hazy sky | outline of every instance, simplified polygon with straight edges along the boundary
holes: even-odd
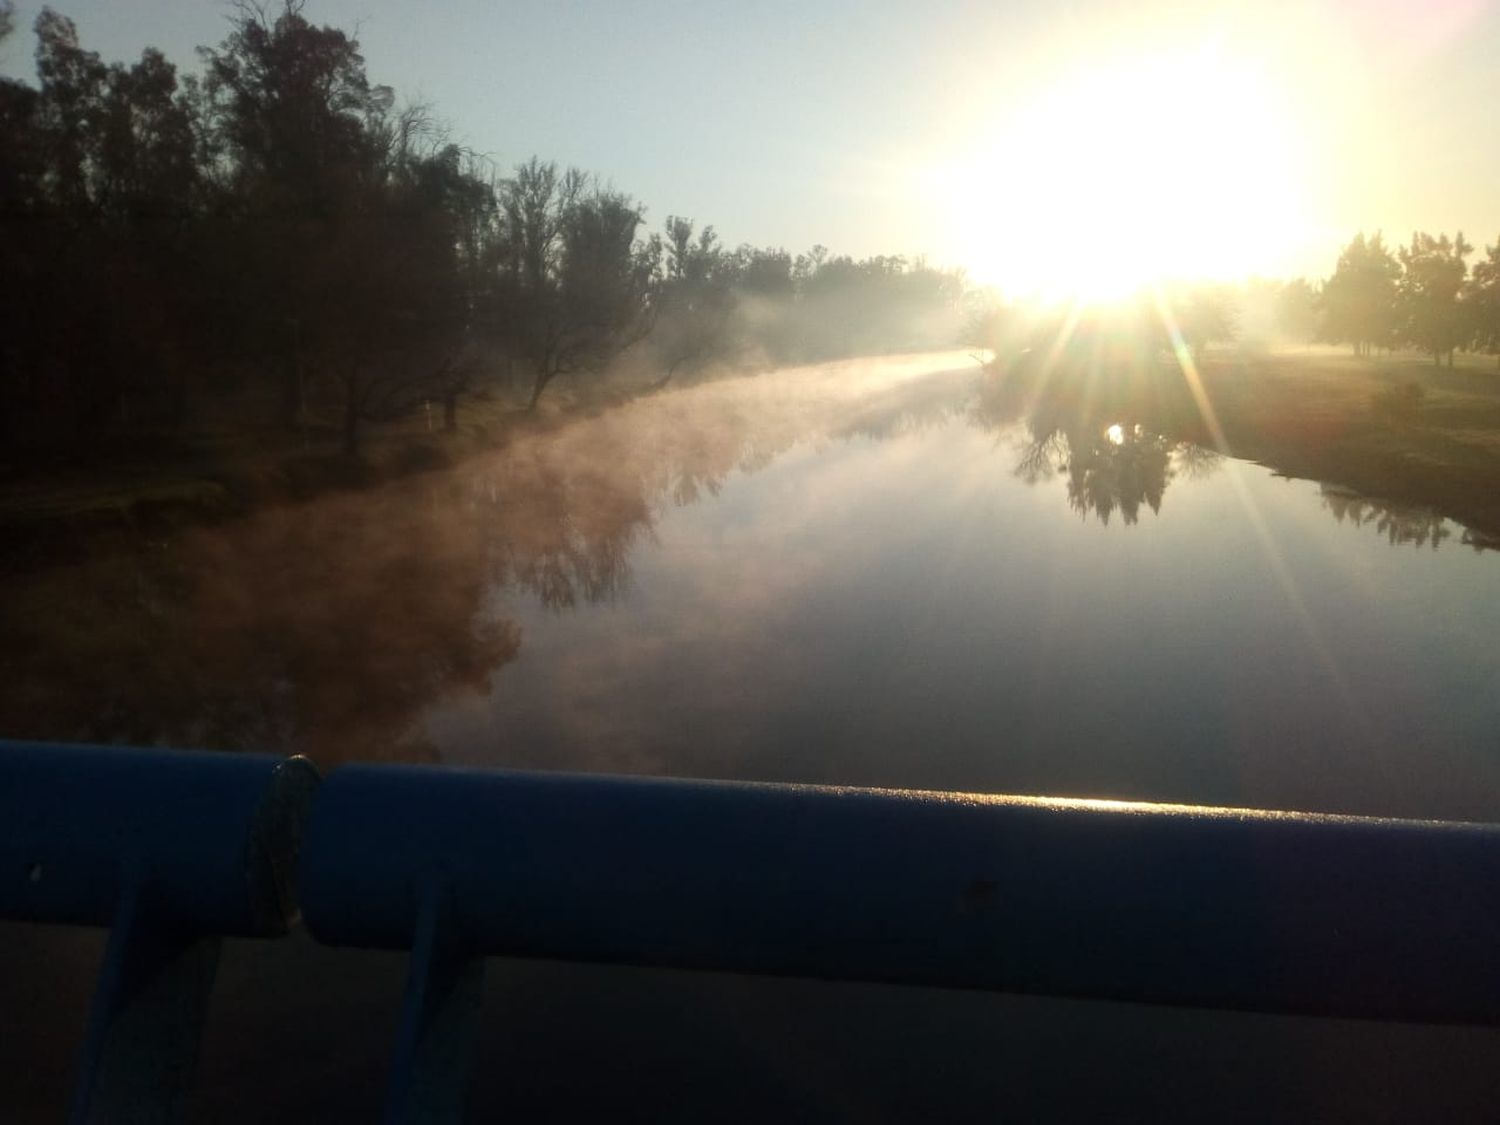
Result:
[[[672,212],[714,223],[725,239],[803,249],[817,241],[844,253],[919,253],[1005,281],[1044,255],[1102,245],[1117,258],[1174,238],[1171,265],[1208,272],[1328,272],[1338,245],[1354,228],[1382,228],[1399,240],[1414,228],[1463,229],[1478,243],[1500,236],[1500,11],[1484,0],[1124,5],[1107,3],[836,0],[444,2],[309,0],[307,17],[357,31],[373,79],[434,104],[461,140],[508,165],[533,153],[594,169],[647,204],[653,226]],[[149,43],[191,68],[194,45],[222,40],[230,9],[211,0],[56,0],[55,8],[77,21],[84,44],[111,60],[132,58]],[[26,0],[0,62],[6,73],[30,76],[30,24],[39,6]]]

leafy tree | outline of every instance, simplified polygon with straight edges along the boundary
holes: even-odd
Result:
[[[82,50],[74,22],[44,7],[33,26],[37,37],[36,65],[40,83],[41,133],[45,151],[49,193],[56,204],[76,223],[82,223],[93,202],[90,187],[90,147],[103,111],[107,69],[96,53]]]
[[[653,286],[662,253],[659,238],[637,239],[645,211],[628,196],[612,190],[596,189],[575,202],[567,215],[563,231],[559,284],[567,345],[573,369],[601,373],[620,352],[643,338],[653,327]]]
[[[622,351],[649,333],[653,314],[652,289],[661,250],[660,240],[636,238],[645,217],[641,208],[624,194],[591,185],[587,175],[572,168],[565,172],[534,157],[499,187],[500,233],[497,243],[497,272],[491,300],[492,318],[504,347],[529,367],[532,385],[528,408],[534,410],[545,390],[558,375],[603,371]]]
[[[1464,293],[1464,304],[1469,313],[1470,343],[1477,350],[1495,354],[1500,360],[1500,239],[1493,246],[1486,245],[1484,258],[1475,264]]]
[[[369,83],[357,42],[338,29],[314,26],[302,14],[301,0],[286,0],[274,19],[265,8],[242,2],[231,33],[218,48],[199,50],[206,67],[203,95],[209,126],[219,139],[231,223],[218,245],[220,263],[230,258],[235,265],[218,289],[228,298],[221,312],[239,348],[267,363],[281,359],[281,420],[290,426],[304,416],[308,362],[342,351],[338,322],[350,313],[352,294],[369,291],[368,256],[356,243],[367,231],[389,153],[392,91]]]
[[[658,290],[658,317],[655,331],[656,353],[667,368],[657,385],[666,385],[680,369],[692,369],[728,355],[732,349],[731,321],[735,306],[733,288],[734,272],[712,226],[706,226],[694,236],[694,224],[688,219],[669,215],[664,227],[664,274]]]
[[[199,49],[208,71],[205,86],[214,121],[233,159],[238,186],[250,201],[264,210],[326,220],[336,215],[378,160],[381,139],[371,127],[389,111],[395,99],[390,88],[370,84],[358,43],[336,28],[315,26],[302,15],[302,0],[287,0],[273,20],[261,6],[239,3],[233,31],[217,49]]]
[[[791,301],[796,295],[796,279],[793,272],[794,264],[791,255],[781,248],[758,248],[742,244],[734,253],[734,265],[737,288],[744,293],[767,299]]]
[[[1424,232],[1413,233],[1410,245],[1399,250],[1402,272],[1398,285],[1399,310],[1402,315],[1402,338],[1432,356],[1436,365],[1445,352],[1451,368],[1455,349],[1466,341],[1469,332],[1460,298],[1463,291],[1467,269],[1465,258],[1473,249],[1460,232],[1451,240],[1444,234],[1436,238]]]
[[[1317,338],[1321,319],[1322,298],[1317,289],[1304,278],[1296,278],[1280,286],[1275,295],[1275,315],[1276,327],[1291,341],[1302,344],[1309,344]]]
[[[402,179],[409,226],[423,231],[423,269],[411,278],[424,288],[429,325],[438,330],[434,342],[437,361],[430,378],[431,388],[443,402],[445,430],[455,430],[458,398],[473,389],[481,372],[481,307],[487,294],[486,256],[494,225],[496,200],[487,176],[473,158],[457,146],[448,143],[426,158],[409,163]]]
[[[138,63],[128,68],[117,64],[109,67],[98,126],[96,190],[98,205],[107,218],[137,228],[152,225],[181,223],[192,213],[197,187],[195,132],[190,103],[179,91],[176,69],[157,49],[146,49]]]
[[[5,299],[0,302],[0,391],[7,403],[7,409],[0,412],[0,441],[14,448],[24,429],[31,428],[29,415],[39,398],[41,381],[36,335],[41,287],[39,274],[46,250],[45,195],[45,171],[40,123],[40,98],[38,92],[21,82],[0,78],[0,278],[5,279]],[[13,31],[13,8],[8,0],[0,0],[0,41]]]
[[[1400,263],[1385,245],[1380,232],[1368,238],[1361,231],[1342,251],[1334,273],[1323,286],[1322,296],[1324,315],[1322,334],[1325,340],[1352,344],[1356,355],[1368,355],[1374,347],[1393,345],[1398,329],[1397,286],[1401,271]]]
[[[525,364],[532,377],[531,401],[534,407],[546,385],[562,371],[560,297],[555,284],[561,261],[563,228],[567,213],[586,188],[586,177],[576,169],[560,172],[556,164],[533,157],[497,185],[498,229],[491,252],[494,274],[488,293],[486,321],[494,339],[509,356]]]

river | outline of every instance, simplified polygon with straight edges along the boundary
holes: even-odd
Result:
[[[663,393],[512,440],[493,454],[375,490],[334,495],[169,537],[140,550],[12,579],[5,597],[17,652],[0,693],[7,735],[308,752],[323,765],[369,759],[1107,797],[1446,818],[1500,819],[1500,554],[1470,548],[1456,525],[1151,434],[1127,417],[1099,418],[1059,402],[1007,402],[963,355],[844,362],[732,379]]]

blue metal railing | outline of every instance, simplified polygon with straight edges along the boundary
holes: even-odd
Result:
[[[181,1094],[198,1027],[181,1018],[151,1067],[117,1045],[122,1020],[161,1021],[154,1008],[134,1017],[120,995],[184,993],[200,1019],[217,934],[273,935],[287,924],[294,893],[313,938],[328,944],[411,950],[410,968],[387,1100],[387,1121],[459,1119],[485,956],[507,955],[906,983],[1310,1014],[1500,1024],[1500,826],[1043,799],[395,766],[347,766],[318,784],[305,762],[224,755],[0,744],[0,816],[5,816],[0,916],[114,925],[79,1077],[74,1120],[111,1119],[105,1108],[152,1101],[141,1073]],[[138,961],[159,986],[124,988]]]
[[[0,742],[0,918],[108,926],[110,933],[81,1049],[69,1122],[170,1121],[189,1086],[223,936],[271,937],[285,933],[295,916],[295,861],[318,775],[306,759]]]

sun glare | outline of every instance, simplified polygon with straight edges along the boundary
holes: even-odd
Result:
[[[1018,293],[1108,299],[1164,279],[1225,279],[1276,267],[1277,254],[1303,234],[1295,125],[1273,90],[1252,68],[1229,64],[1216,54],[1145,57],[1076,74],[1023,105],[980,143],[978,155],[949,170],[946,188],[955,251],[978,280]]]

